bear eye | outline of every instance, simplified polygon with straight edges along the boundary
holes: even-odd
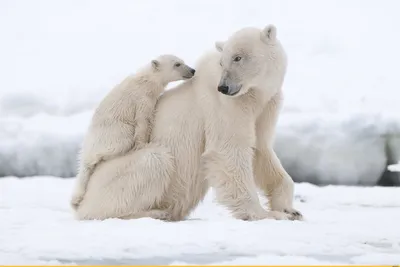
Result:
[[[234,59],[235,62],[239,62],[242,58],[240,56],[236,56]]]
[[[175,63],[174,66],[176,67],[180,67],[181,65],[181,63]]]

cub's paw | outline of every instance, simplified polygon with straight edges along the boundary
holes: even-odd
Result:
[[[75,210],[77,210],[79,206],[83,199],[83,193],[74,193],[70,201],[70,206]]]

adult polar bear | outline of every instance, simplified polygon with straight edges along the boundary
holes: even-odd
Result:
[[[118,218],[126,219],[146,217],[175,221],[185,219],[204,197],[210,185],[215,188],[218,201],[229,209],[235,218],[246,220],[275,219],[301,219],[301,214],[293,208],[293,181],[283,168],[272,147],[274,130],[282,101],[282,86],[286,70],[286,55],[276,36],[276,29],[272,24],[261,30],[254,28],[244,28],[233,34],[224,44],[216,43],[218,51],[206,54],[198,64],[195,77],[164,94],[157,104],[154,127],[152,131],[150,143],[143,149],[103,163],[97,168],[90,181],[86,195],[76,212],[79,219],[95,219]],[[265,210],[260,204],[256,190],[258,186],[269,199],[270,211]]]

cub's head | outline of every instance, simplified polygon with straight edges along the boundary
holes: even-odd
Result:
[[[250,88],[265,90],[271,82],[281,81],[286,71],[286,55],[280,43],[277,38],[277,31],[276,27],[272,25],[268,25],[262,30],[255,28],[244,28],[234,33],[225,43],[221,42],[216,42],[216,49],[221,52],[222,77],[218,86],[218,91],[223,94],[231,96],[239,96],[247,93]]]
[[[156,59],[152,60],[151,63],[153,71],[159,75],[163,82],[167,83],[176,81],[189,79],[193,77],[195,73],[194,69],[185,64],[183,60],[173,55],[161,55]]]

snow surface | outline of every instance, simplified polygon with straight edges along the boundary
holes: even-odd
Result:
[[[393,164],[388,166],[388,169],[392,172],[400,172],[400,162],[397,164]]]
[[[369,188],[337,186],[318,187],[310,184],[296,184],[295,205],[306,217],[305,221],[268,221],[246,222],[233,219],[224,208],[214,203],[212,190],[187,222],[169,223],[146,218],[127,221],[112,219],[101,221],[76,221],[68,205],[74,180],[51,177],[34,177],[22,179],[7,177],[0,180],[0,264],[39,264],[43,265],[60,264],[112,264],[149,265],[162,264],[291,264],[383,264],[392,265],[400,263],[400,233],[398,225],[400,218],[400,188],[368,187]]]
[[[114,85],[155,56],[162,53],[175,53],[192,66],[205,50],[214,49],[214,41],[226,39],[233,31],[246,26],[262,27],[271,22],[278,27],[278,35],[286,49],[289,59],[289,66],[284,85],[285,103],[278,127],[277,152],[288,171],[299,181],[309,181],[325,184],[376,184],[387,167],[387,163],[400,161],[400,123],[398,63],[400,59],[400,39],[398,33],[400,1],[394,0],[351,0],[347,1],[327,0],[247,0],[195,1],[173,0],[166,1],[50,0],[2,0],[0,6],[0,125],[0,176],[52,175],[65,177],[75,175],[76,153],[94,108],[98,102]]]

